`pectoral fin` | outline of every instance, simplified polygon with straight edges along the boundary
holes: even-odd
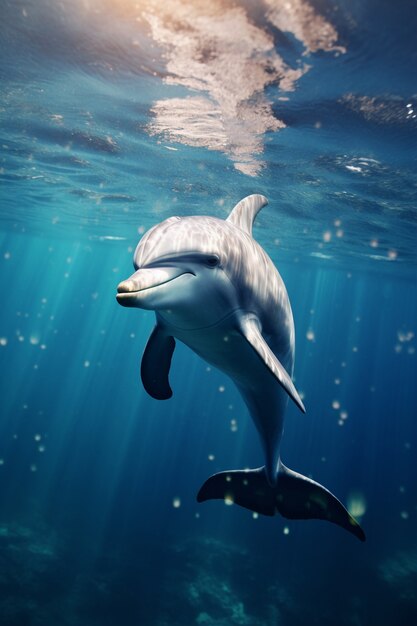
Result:
[[[269,347],[262,335],[259,327],[259,323],[255,317],[243,317],[240,321],[240,330],[245,338],[280,384],[288,394],[301,411],[305,413],[305,408],[301,399],[288,373]]]
[[[169,373],[172,357],[175,347],[175,341],[173,337],[166,334],[158,323],[151,333],[142,358],[141,367],[141,378],[145,389],[149,395],[156,399],[162,400],[169,399],[172,395],[172,391],[169,382]]]

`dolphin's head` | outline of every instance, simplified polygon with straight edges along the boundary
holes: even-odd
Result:
[[[227,254],[230,245],[231,227],[225,221],[211,217],[195,217],[173,217],[168,219],[149,230],[140,241],[134,253],[134,261],[135,273],[118,285],[117,301],[124,306],[154,310],[166,321],[179,328],[188,329],[204,328],[216,323],[237,307],[235,291],[225,270],[228,261]]]

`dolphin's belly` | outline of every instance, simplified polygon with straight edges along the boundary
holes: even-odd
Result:
[[[256,410],[257,416],[253,415],[254,419],[264,419],[273,420],[279,406],[286,403],[287,395],[274,377],[241,333],[227,323],[200,330],[186,331],[175,329],[170,329],[174,337],[185,344],[209,364],[219,369],[233,380],[251,411],[254,404],[264,405],[267,415],[258,415],[262,411]]]
[[[244,337],[237,331],[228,327],[217,326],[197,331],[180,331],[176,329],[172,331],[174,336],[189,347],[203,359],[232,378],[237,385],[255,389],[261,385],[265,386],[275,382],[274,378],[269,373]]]
[[[265,462],[272,467],[276,467],[278,461],[285,409],[288,402],[287,394],[244,337],[229,324],[214,327],[198,331],[181,331],[170,329],[174,336],[189,347],[203,359],[230,377],[237,387],[249,411],[260,437],[265,456]]]

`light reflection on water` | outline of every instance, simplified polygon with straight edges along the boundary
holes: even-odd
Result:
[[[138,228],[145,229],[173,214],[224,216],[243,197],[257,192],[267,196],[271,204],[257,221],[256,236],[270,253],[311,262],[405,269],[416,264],[415,219],[416,177],[415,156],[417,100],[410,79],[413,67],[412,26],[415,15],[410,4],[404,0],[404,20],[388,3],[300,0],[253,2],[171,0],[164,4],[151,0],[96,0],[53,3],[49,0],[29,0],[23,4],[4,2],[0,31],[3,52],[0,67],[4,83],[0,106],[2,153],[0,165],[1,228],[18,232],[52,232],[56,235],[114,242],[125,240],[134,245]]]
[[[299,79],[309,70],[309,66],[301,56],[290,66],[285,62],[268,28],[271,24],[294,37],[303,45],[305,53],[321,50],[344,52],[344,48],[336,47],[337,33],[334,27],[316,12],[312,6],[300,0],[285,3],[269,0],[264,25],[255,25],[243,7],[231,5],[218,0],[208,3],[171,0],[162,6],[159,2],[149,2],[143,16],[150,26],[154,40],[163,47],[168,75],[165,80],[167,84],[183,86],[202,95],[197,97],[171,98],[156,101],[152,109],[154,117],[149,126],[151,133],[166,135],[171,141],[223,151],[231,158],[236,169],[250,176],[258,175],[265,164],[262,159],[256,159],[264,150],[265,133],[283,129],[287,125],[273,114],[271,100],[264,94],[268,85],[277,85],[283,94],[294,90]]]

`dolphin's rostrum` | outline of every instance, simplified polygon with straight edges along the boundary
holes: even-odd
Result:
[[[285,410],[289,396],[303,413],[304,405],[292,381],[295,337],[292,312],[284,283],[272,261],[252,236],[252,224],[258,212],[268,202],[264,196],[255,194],[245,198],[236,205],[226,220],[205,216],[171,217],[149,230],[140,241],[134,254],[135,274],[118,285],[117,300],[121,305],[154,310],[156,314],[156,325],[146,346],[141,365],[142,382],[147,392],[156,399],[169,399],[172,394],[168,377],[176,339],[180,340],[205,360],[229,376],[234,382],[247,406],[259,434],[266,464],[258,469],[221,472],[210,477],[201,488],[197,497],[199,502],[211,499],[226,499],[258,513],[273,515],[278,512],[286,518],[297,519],[317,518],[327,520],[344,528],[363,541],[366,537],[359,524],[332,493],[316,482],[285,467],[279,457]]]

